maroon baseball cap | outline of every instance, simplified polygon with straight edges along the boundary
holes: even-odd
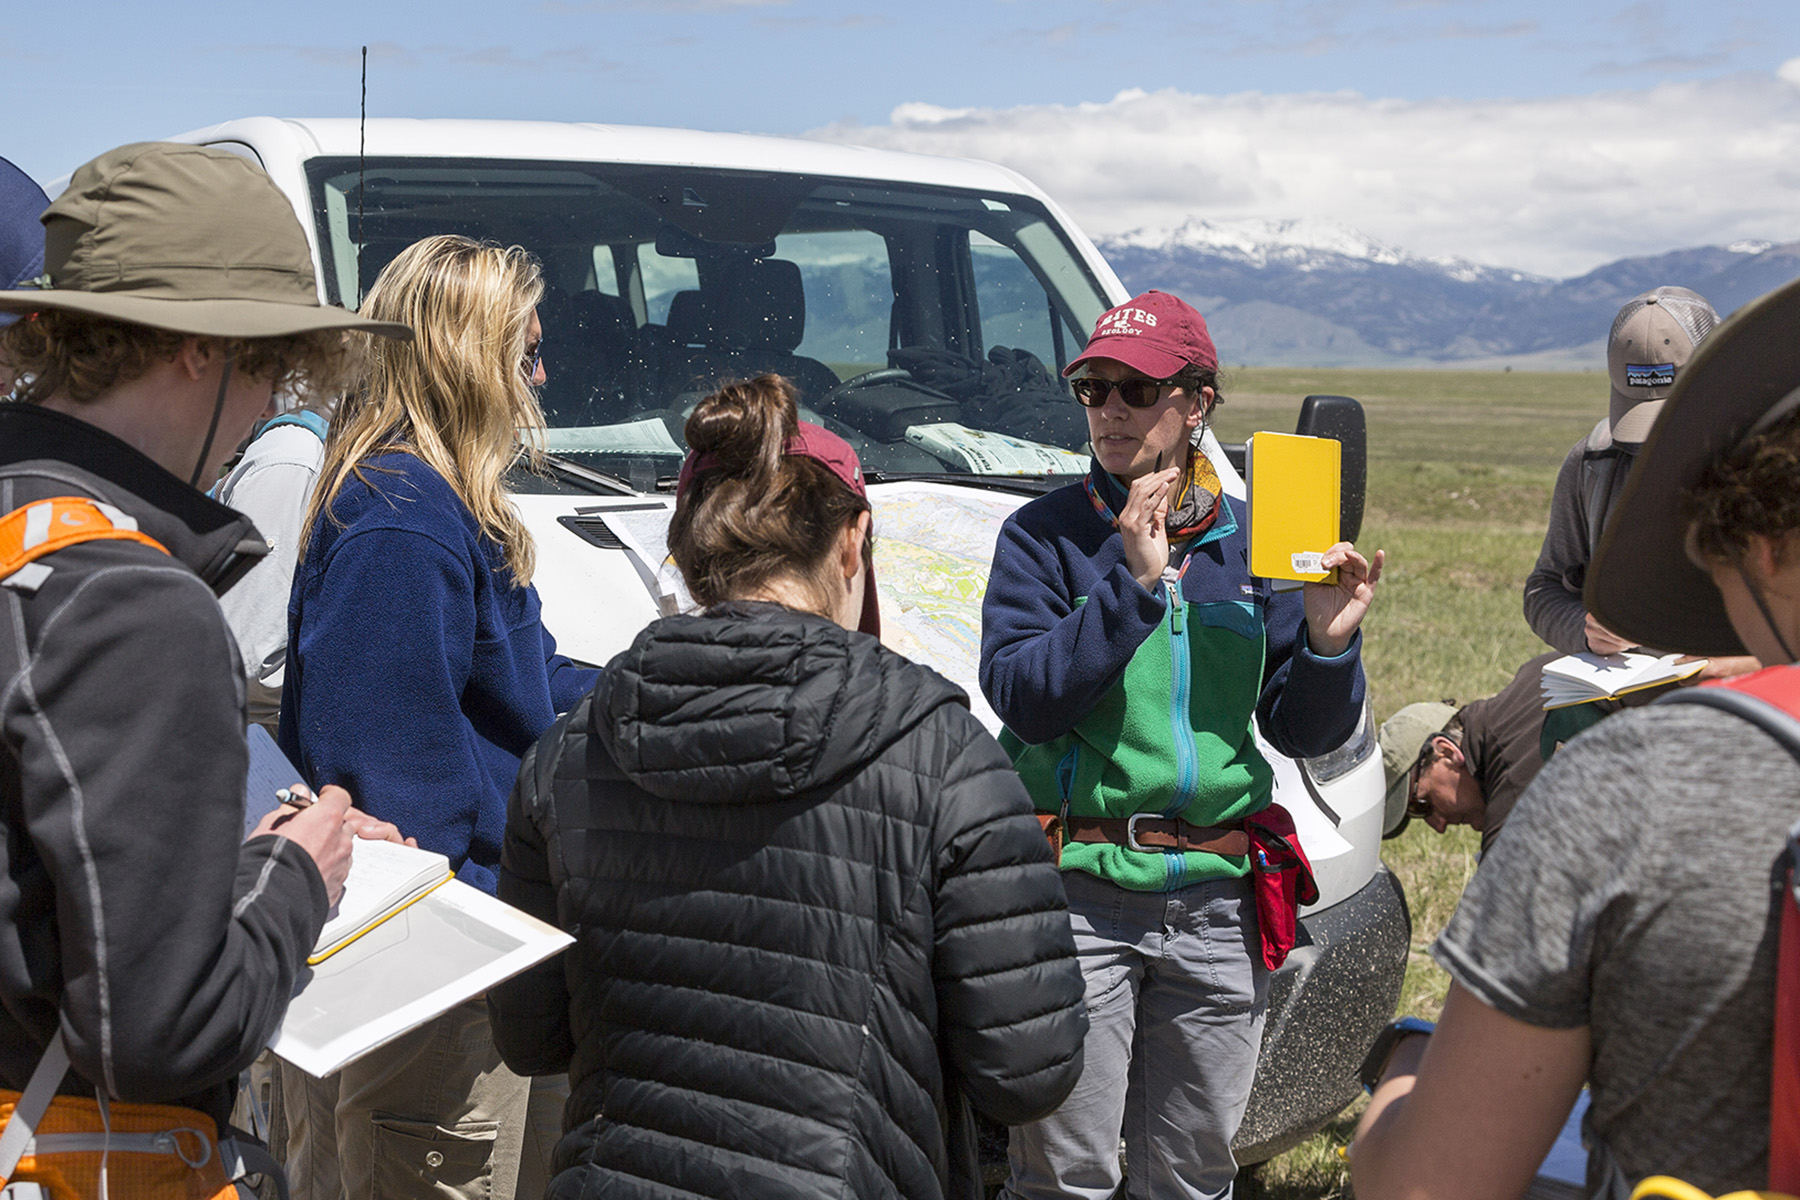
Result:
[[[1178,297],[1153,289],[1101,315],[1083,352],[1062,371],[1065,377],[1072,376],[1083,363],[1098,358],[1111,358],[1155,379],[1167,379],[1194,365],[1216,371],[1219,361],[1203,315]]]
[[[787,440],[784,450],[785,456],[810,458],[824,466],[854,494],[867,501],[868,497],[858,456],[852,447],[841,437],[815,424],[800,420],[796,434]],[[864,604],[858,628],[860,632],[880,637],[879,604],[872,561],[865,578]],[[684,461],[678,476],[676,493],[678,503],[696,475],[719,468],[721,464],[715,454],[694,455],[691,451]]]

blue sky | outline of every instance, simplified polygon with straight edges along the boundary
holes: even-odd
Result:
[[[1739,238],[1799,239],[1800,131],[1800,5],[1791,0],[1519,2],[1424,0],[916,0],[908,5],[831,0],[544,0],[519,4],[350,2],[97,4],[68,0],[58,5],[12,5],[0,41],[0,69],[32,103],[8,120],[0,152],[45,182],[109,146],[249,115],[355,116],[360,44],[370,45],[369,114],[590,120],[818,136],[1005,160],[1050,189],[1096,235],[1177,225],[1187,217],[1335,220],[1407,249],[1564,275],[1622,254]]]

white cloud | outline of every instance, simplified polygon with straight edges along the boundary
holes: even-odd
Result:
[[[1202,95],[1131,90],[1103,103],[947,109],[915,102],[895,108],[886,125],[836,124],[811,132],[816,138],[1003,162],[1039,183],[1094,236],[1181,225],[1187,218],[1317,219],[1348,225],[1416,254],[1451,256],[1563,277],[1621,256],[1748,239],[1800,239],[1800,58],[1781,67],[1781,77],[1743,75],[1636,90],[1536,99],[1401,101],[1347,93]]]
[[[1787,60],[1777,70],[1777,76],[1784,81],[1800,88],[1800,57]]]

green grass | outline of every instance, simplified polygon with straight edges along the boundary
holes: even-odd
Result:
[[[1536,558],[1558,466],[1570,448],[1606,410],[1605,375],[1240,368],[1223,379],[1227,401],[1214,422],[1222,440],[1239,442],[1256,429],[1291,431],[1304,394],[1349,394],[1364,404],[1369,430],[1369,483],[1361,550],[1385,549],[1388,557],[1375,607],[1366,620],[1364,658],[1377,720],[1418,699],[1448,699],[1459,703],[1495,692],[1542,646],[1523,621],[1522,585]],[[1384,857],[1406,888],[1414,922],[1412,951],[1399,1012],[1436,1018],[1449,982],[1426,951],[1449,918],[1474,867],[1479,835],[1461,828],[1441,838],[1416,821],[1405,835],[1384,845]],[[1360,1102],[1311,1140],[1269,1163],[1258,1173],[1262,1195],[1280,1200],[1313,1200],[1349,1196],[1348,1169],[1338,1152],[1352,1136]]]

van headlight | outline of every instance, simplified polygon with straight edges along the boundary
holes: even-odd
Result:
[[[1326,784],[1349,773],[1375,754],[1377,746],[1370,704],[1366,698],[1357,725],[1345,742],[1336,749],[1323,755],[1305,760],[1306,769],[1316,783]]]

